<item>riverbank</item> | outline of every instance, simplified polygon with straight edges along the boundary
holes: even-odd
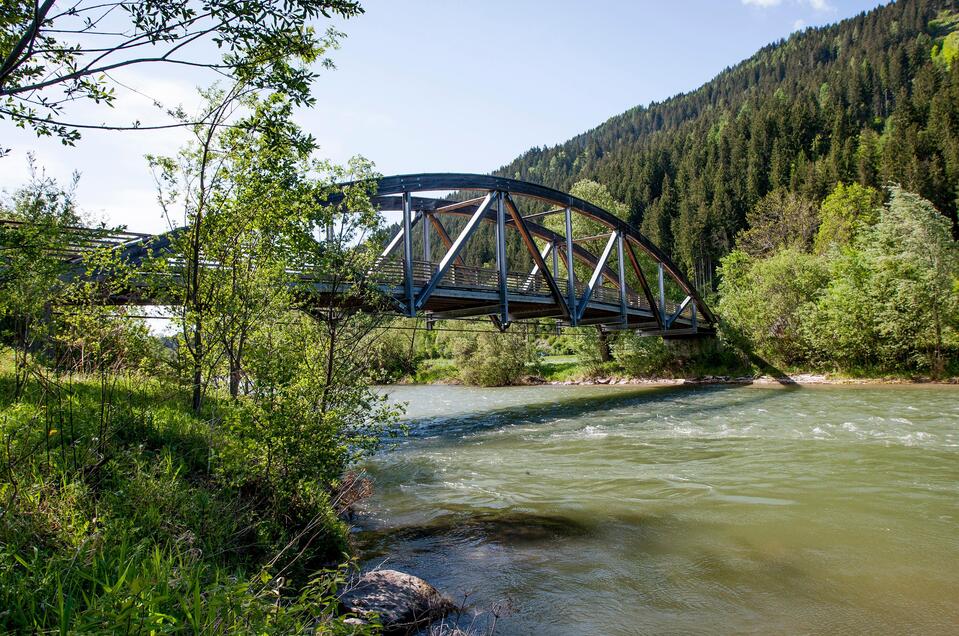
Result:
[[[959,376],[940,378],[919,375],[871,374],[856,375],[797,371],[774,375],[759,373],[730,372],[724,369],[716,369],[714,373],[699,373],[638,377],[616,372],[605,374],[592,373],[573,356],[548,356],[532,367],[529,374],[516,379],[512,384],[519,386],[548,385],[663,385],[742,384],[797,385],[907,385],[911,384],[952,385],[959,384]],[[457,376],[457,368],[451,359],[424,360],[415,375],[401,379],[395,384],[414,385],[457,385],[462,383]]]

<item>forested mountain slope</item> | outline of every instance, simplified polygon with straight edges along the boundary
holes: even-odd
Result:
[[[820,202],[838,182],[857,182],[879,188],[892,181],[931,200],[957,231],[956,200],[959,177],[959,30],[959,2],[952,0],[900,0],[831,26],[809,29],[769,46],[692,92],[630,110],[556,147],[534,148],[494,173],[568,190],[579,179],[590,178],[607,185],[614,196],[630,205],[630,220],[691,272],[699,265],[707,268],[732,247],[737,233],[746,226],[746,213],[761,197],[780,187]]]

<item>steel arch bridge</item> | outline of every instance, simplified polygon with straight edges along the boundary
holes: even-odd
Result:
[[[373,202],[383,211],[402,212],[401,228],[380,254],[379,269],[397,283],[387,289],[400,313],[407,316],[426,315],[429,321],[488,316],[503,330],[513,322],[541,318],[554,318],[567,326],[598,325],[607,330],[633,330],[643,334],[670,337],[714,335],[716,318],[681,270],[655,245],[631,225],[596,205],[549,187],[513,179],[478,174],[434,173],[380,177]],[[462,250],[483,223],[494,226],[495,256],[494,268],[470,267],[463,262]],[[517,272],[507,256],[508,235],[515,231],[532,261],[532,269]],[[603,230],[590,236],[574,237],[573,230],[576,216],[584,217]],[[564,231],[560,233],[545,226],[540,220],[553,215],[562,216]],[[454,239],[443,220],[459,217],[461,229]],[[421,194],[451,191],[467,198],[459,200]],[[436,261],[432,245],[434,235],[443,244],[442,256]],[[421,232],[421,258],[414,254],[413,237]],[[680,294],[678,299],[667,297],[667,285]],[[589,272],[579,281],[576,270]]]
[[[667,338],[708,336],[715,334],[716,317],[678,267],[639,231],[600,207],[566,193],[537,184],[489,175],[441,173],[379,177],[371,202],[383,212],[401,212],[399,230],[382,250],[369,276],[390,302],[359,308],[371,311],[392,311],[408,317],[426,317],[428,326],[438,320],[488,317],[503,331],[513,323],[546,318],[556,319],[560,326],[598,325],[603,330],[628,330]],[[174,236],[187,228],[157,235],[76,229],[63,259],[81,264],[84,252],[105,247],[116,250],[122,260],[135,266],[159,255],[169,254]],[[484,224],[493,228],[495,259],[492,267],[466,265],[463,250]],[[168,304],[140,288],[104,299],[111,304]],[[314,306],[334,303],[329,287],[320,274],[311,279]],[[507,246],[520,242],[529,258],[522,263],[509,262]],[[574,237],[574,227],[580,216],[600,230],[588,236]],[[541,221],[550,216],[560,217],[562,232],[551,229]],[[329,206],[343,202],[340,194],[322,203]],[[416,235],[420,255],[413,253]],[[455,191],[458,201],[446,195]],[[447,230],[456,226],[456,237]]]

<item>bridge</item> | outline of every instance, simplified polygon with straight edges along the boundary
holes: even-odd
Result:
[[[669,338],[709,336],[715,333],[716,318],[680,269],[655,245],[625,221],[587,201],[538,184],[487,175],[438,173],[380,177],[371,201],[382,212],[400,212],[400,225],[376,260],[369,277],[386,297],[388,310],[407,317],[425,317],[429,325],[438,320],[489,318],[502,331],[514,323],[539,319],[556,319],[560,326],[596,325],[606,331],[627,330]],[[63,258],[76,259],[92,248],[112,247],[129,263],[171,250],[173,236],[181,230],[155,235],[119,232],[91,235],[78,230]],[[492,228],[493,263],[466,263],[465,248],[484,226]],[[312,281],[315,303],[333,302],[334,292],[319,274]],[[164,304],[156,298],[142,298],[133,293],[107,299],[114,304]],[[508,257],[508,246],[518,246],[526,258]],[[591,229],[587,236],[574,236],[575,227]],[[329,205],[343,202],[340,194],[322,203]]]

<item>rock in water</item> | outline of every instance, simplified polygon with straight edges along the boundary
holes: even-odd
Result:
[[[394,570],[377,570],[363,574],[353,586],[341,595],[340,600],[346,610],[361,616],[367,616],[376,613],[386,634],[408,633],[430,622],[447,614],[453,607],[453,603],[423,579]]]

